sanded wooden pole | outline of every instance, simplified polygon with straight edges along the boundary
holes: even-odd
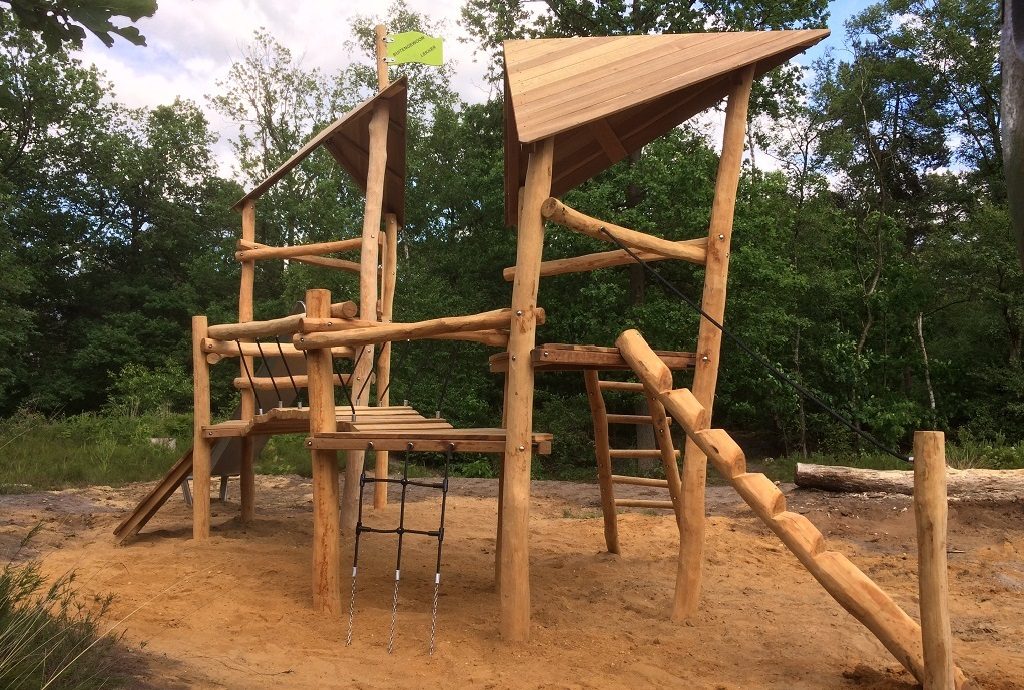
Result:
[[[252,240],[244,240],[239,243],[239,249],[235,253],[235,258],[240,261],[250,261],[293,258],[307,256],[319,256],[324,254],[345,252],[360,248],[363,238],[354,238],[352,239],[281,247],[261,246],[253,248],[248,248],[255,244]]]
[[[511,324],[509,346],[507,410],[503,509],[500,599],[501,607],[500,633],[508,640],[523,641],[529,637],[530,610],[529,555],[529,512],[532,422],[533,418],[534,374],[531,353],[536,343],[536,312],[544,234],[544,222],[540,209],[551,188],[554,141],[549,138],[536,145],[529,159],[517,240],[517,273],[513,286]]]
[[[387,55],[387,47],[385,40],[388,31],[384,25],[379,24],[375,26],[375,44],[376,68],[378,83],[378,89],[383,91],[390,83],[388,65],[385,59]]]
[[[497,458],[498,469],[497,522],[495,548],[495,589],[500,593],[501,551],[503,506],[504,490],[504,454],[499,454]],[[508,378],[506,374],[503,378],[503,398],[501,428],[506,428],[508,408],[506,403],[508,392]]]
[[[414,323],[366,323],[354,328],[348,328],[350,324],[339,318],[326,330],[293,336],[293,344],[299,349],[304,349],[343,346],[362,346],[396,340],[420,339],[439,335],[481,331],[509,328],[513,313],[512,309],[500,309],[471,315],[442,317]],[[321,320],[308,319],[301,322],[304,329],[315,328]],[[535,316],[538,323],[544,323],[544,311],[537,308]]]
[[[381,231],[384,188],[387,159],[387,138],[389,122],[389,107],[385,100],[376,106],[369,125],[369,154],[360,261],[360,314],[364,319],[375,320],[377,315],[379,252],[378,235]],[[364,467],[365,451],[349,451],[347,455],[341,517],[342,531],[347,536],[354,535],[358,514],[359,478]],[[374,363],[374,346],[367,345],[362,348],[352,381],[352,397],[355,405],[364,405],[369,400],[371,391],[369,380],[373,373]]]
[[[616,512],[608,429],[608,417],[605,403],[600,388],[598,372],[590,369],[584,371],[586,390],[593,423],[595,452],[598,474],[600,498],[603,516],[606,546],[609,553],[620,554],[620,549],[617,528],[617,512]]]
[[[914,437],[914,502],[919,562],[919,597],[925,671],[924,690],[954,690],[955,684],[950,617],[948,607],[946,465],[944,449],[944,433],[935,431],[916,431]]]
[[[636,250],[643,250],[662,255],[663,257],[679,259],[695,263],[703,263],[705,259],[705,251],[696,243],[680,243],[640,232],[597,219],[570,208],[552,196],[543,203],[542,212],[545,218],[581,233],[600,240],[612,242],[604,231],[609,233],[622,244]]]
[[[661,458],[666,480],[680,532],[684,529],[682,494],[682,484],[678,464],[678,456],[673,442],[669,419],[663,406],[656,396],[648,394],[647,399],[658,448]]]
[[[240,518],[243,524],[251,522],[254,516],[255,478],[254,473],[255,452],[252,436],[245,436],[240,439]],[[253,321],[254,311],[254,289],[255,261],[245,259],[241,264],[238,323]],[[249,200],[241,208],[242,230],[242,241],[255,242],[255,201]],[[242,390],[241,395],[241,420],[251,420],[255,414],[256,397],[253,390]],[[246,366],[249,372],[253,371],[253,357],[240,358],[240,375],[246,376]]]
[[[630,250],[632,254],[621,249],[594,253],[569,258],[544,261],[541,265],[541,276],[545,277],[580,272],[587,272],[603,268],[635,264],[634,255],[647,263],[672,258],[683,258],[678,256],[670,257],[658,253],[641,250]],[[683,260],[702,265],[705,260],[707,237],[674,242],[679,250],[687,252],[691,255]],[[503,268],[503,279],[509,282],[514,281],[515,267]],[[603,234],[601,239],[608,240]]]
[[[203,427],[209,425],[211,420],[209,370],[200,343],[206,335],[208,321],[206,316],[193,316],[191,324],[194,401],[194,418],[192,464],[193,486],[193,539],[204,540],[209,537],[210,523],[210,494],[211,448],[203,433]]]
[[[341,613],[341,582],[339,496],[339,475],[336,451],[315,449],[311,451],[313,483],[313,579],[312,586],[314,610],[332,614]],[[309,423],[311,435],[336,431],[332,357],[328,350],[316,350],[309,353],[307,360],[309,407]],[[329,311],[330,291],[314,288],[306,293],[306,312],[312,316],[326,316]]]
[[[388,212],[385,216],[385,237],[382,247],[383,254],[381,262],[381,309],[379,318],[382,323],[392,322],[394,300],[397,277],[397,236],[399,229],[396,215]],[[381,344],[381,352],[379,356],[375,385],[377,394],[377,405],[386,408],[389,404],[392,345],[390,341]],[[381,478],[388,477],[389,453],[385,451],[376,451],[375,477]],[[375,483],[374,488],[374,509],[383,509],[387,504],[387,483]]]
[[[735,202],[740,174],[745,137],[748,105],[754,70],[753,64],[742,71],[740,81],[728,97],[721,158],[718,169],[710,221],[702,305],[704,312],[721,324],[724,320],[729,257]],[[678,567],[687,584],[677,590],[673,606],[673,620],[680,621],[690,618],[698,609],[701,584],[705,518],[706,457],[689,438],[685,445],[682,481],[683,489],[682,499],[685,525],[682,532]],[[699,328],[693,384],[693,394],[704,407],[710,420],[712,413],[720,361],[721,330],[702,317]]]

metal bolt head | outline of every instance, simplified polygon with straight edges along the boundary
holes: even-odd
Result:
[[[523,311],[521,310],[517,310],[516,312],[516,316],[521,316],[523,315]]]
[[[518,448],[519,451],[525,451],[525,447],[524,445],[520,445]]]
[[[725,237],[725,235],[724,234],[720,234],[719,233],[718,238],[720,241],[724,241]]]
[[[704,355],[701,357],[701,361],[704,362],[708,362],[710,359],[708,355]]]

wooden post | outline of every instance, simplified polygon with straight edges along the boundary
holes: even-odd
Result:
[[[919,561],[919,597],[924,659],[924,690],[953,690],[955,685],[950,618],[948,608],[946,463],[944,451],[944,433],[935,431],[917,431],[914,436],[914,499]]]
[[[200,343],[206,336],[208,321],[206,316],[193,316],[191,325],[194,401],[194,423],[192,461],[193,489],[193,539],[204,540],[209,537],[210,523],[210,493],[211,447],[203,433],[203,427],[211,423],[209,369]]]
[[[252,436],[243,436],[240,440],[240,495],[241,511],[240,518],[243,524],[251,522],[254,517],[254,503],[255,485],[254,468],[255,456]],[[254,282],[255,260],[241,262],[241,274],[239,298],[239,323],[251,321],[254,316]],[[249,199],[241,208],[242,224],[242,241],[255,242],[255,202]],[[255,414],[255,391],[244,389],[241,393],[241,420],[251,420]],[[249,372],[253,372],[253,357],[240,358],[240,375],[245,376],[247,366]]]
[[[740,175],[746,128],[747,112],[754,71],[753,64],[742,71],[740,80],[728,97],[722,150],[717,176],[709,230],[702,307],[706,313],[721,324],[724,318],[729,255],[736,194]],[[682,480],[682,506],[684,527],[680,539],[676,596],[673,605],[672,620],[679,622],[687,619],[696,613],[700,594],[705,523],[706,457],[689,437],[685,444]],[[692,393],[707,411],[709,419],[713,408],[719,365],[721,330],[702,318],[699,328]]]
[[[383,90],[390,84],[388,66],[385,60],[387,52],[385,40],[387,30],[384,25],[379,24],[375,26],[375,43],[376,67],[378,82],[378,89]]]
[[[597,463],[600,497],[604,522],[604,532],[608,553],[620,554],[620,548],[617,529],[617,517],[612,476],[607,414],[606,406],[600,387],[598,372],[594,370],[585,370],[584,374],[587,394],[594,430],[595,455]]]
[[[381,261],[381,308],[378,320],[384,323],[391,323],[393,316],[393,308],[397,275],[397,236],[399,229],[397,218],[392,212],[385,215],[385,237],[382,246],[383,255]],[[390,341],[381,344],[375,385],[377,394],[377,405],[384,407],[389,406],[392,345]],[[376,451],[375,460],[375,477],[386,477],[388,473],[389,453],[385,451]],[[374,487],[374,509],[383,509],[387,504],[387,483],[376,483]]]
[[[339,493],[339,475],[336,451],[312,450],[313,499],[313,607],[317,611],[333,614],[341,613],[341,603]],[[307,358],[310,435],[336,431],[332,355],[328,349],[309,350]],[[321,289],[313,289],[306,292],[306,313],[313,317],[328,317],[330,312],[330,291]]]
[[[495,587],[500,597],[501,569],[501,555],[503,506],[504,494],[504,454],[497,455],[498,473],[497,504],[497,520],[495,550]],[[508,395],[508,378],[507,373],[503,378],[502,417],[501,428],[506,428],[508,408],[505,402]]]
[[[508,640],[521,641],[528,639],[530,616],[529,551],[529,513],[532,419],[533,415],[534,373],[530,354],[535,345],[537,300],[544,235],[544,222],[540,209],[551,188],[554,141],[549,138],[535,145],[529,160],[518,230],[516,272],[513,288],[509,346],[506,434],[504,465],[500,599],[501,605],[501,634]]]
[[[369,125],[369,155],[360,262],[360,313],[363,319],[376,320],[378,292],[378,237],[381,227],[384,187],[387,158],[387,139],[389,123],[389,108],[387,102],[377,103]],[[345,472],[345,481],[342,504],[342,531],[347,536],[354,535],[358,514],[359,478],[363,470],[365,451],[348,451]],[[368,345],[362,348],[352,379],[352,398],[355,405],[366,405],[370,396],[370,386],[367,380],[373,375],[374,361],[374,346]]]

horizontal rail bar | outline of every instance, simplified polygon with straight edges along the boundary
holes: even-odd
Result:
[[[294,314],[289,316],[276,319],[212,325],[207,328],[207,335],[213,339],[227,341],[275,336],[280,335],[290,335],[297,332],[304,316],[303,314]],[[331,304],[331,315],[339,318],[355,315],[358,311],[358,306],[350,301]]]
[[[217,355],[222,358],[239,356],[239,345],[243,356],[254,357],[280,358],[282,351],[287,359],[303,359],[306,355],[305,351],[298,350],[289,342],[280,342],[281,351],[278,350],[278,344],[274,342],[264,343],[259,346],[253,342],[243,342],[237,343],[233,340],[219,340],[211,338],[203,338],[199,347],[209,355]],[[332,355],[336,358],[350,358],[354,355],[352,348],[342,347],[332,348]]]
[[[253,377],[250,383],[249,377],[237,377],[233,379],[234,388],[238,390],[247,390],[251,389],[260,390],[291,389],[292,385],[298,388],[308,388],[308,376],[303,374],[297,374],[290,377],[286,376],[268,377]],[[349,385],[351,375],[343,374],[340,379],[345,385]],[[338,375],[334,375],[331,380],[336,386],[339,382]]]
[[[291,260],[311,265],[315,265],[350,272],[359,273],[361,269],[359,263],[353,261],[308,255],[291,257]],[[238,244],[243,250],[254,249],[268,249],[273,247],[258,243],[240,240]]]
[[[612,482],[620,484],[643,486],[658,487],[668,488],[668,481],[664,479],[631,476],[625,475],[611,475]]]
[[[297,334],[293,337],[293,342],[297,349],[304,350],[338,346],[358,346],[391,341],[431,338],[442,335],[451,335],[486,330],[506,328],[510,326],[513,313],[511,309],[500,309],[471,315],[446,317],[413,323],[374,323],[361,327],[334,332],[321,332]],[[545,319],[544,309],[537,308],[536,312],[537,324],[543,324]]]
[[[662,457],[660,451],[656,449],[651,450],[647,449],[612,449],[609,451],[611,459],[637,459],[658,458]],[[678,457],[679,452],[677,449],[675,452]]]
[[[598,382],[601,390],[613,390],[637,392],[643,392],[644,388],[642,383],[636,382],[606,381],[603,380]]]
[[[250,247],[252,243],[241,241],[235,254],[235,258],[240,261],[249,261],[273,259],[300,258],[306,256],[316,257],[331,253],[340,253],[360,248],[362,243],[362,237],[353,239],[278,247],[270,246]]]
[[[624,250],[619,249],[567,258],[542,261],[540,272],[541,278],[572,273],[585,272],[635,263],[634,257]],[[680,252],[687,252],[690,258],[664,256],[658,253],[640,250],[632,253],[645,262],[661,261],[670,258],[680,258],[691,263],[703,265],[705,261],[707,242],[707,237],[674,242]],[[507,282],[511,282],[515,279],[516,266],[503,269],[503,279]]]
[[[608,414],[607,419],[609,424],[653,425],[653,418],[649,415],[617,414]]]
[[[668,509],[674,509],[674,504],[669,500],[628,499],[615,499],[615,507],[622,507],[645,508]]]

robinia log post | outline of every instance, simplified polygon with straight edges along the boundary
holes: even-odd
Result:
[[[204,427],[210,424],[211,414],[209,368],[200,342],[207,336],[208,318],[203,315],[192,316],[191,326],[194,398],[194,421],[192,463],[193,487],[193,538],[200,541],[209,538],[210,522],[210,495],[211,447],[204,435]]]
[[[914,437],[914,504],[918,545],[919,595],[925,676],[923,684],[925,690],[955,690],[955,680],[952,650],[951,626],[948,607],[947,544],[947,518],[946,463],[944,449],[944,433],[935,431],[917,431]]]

